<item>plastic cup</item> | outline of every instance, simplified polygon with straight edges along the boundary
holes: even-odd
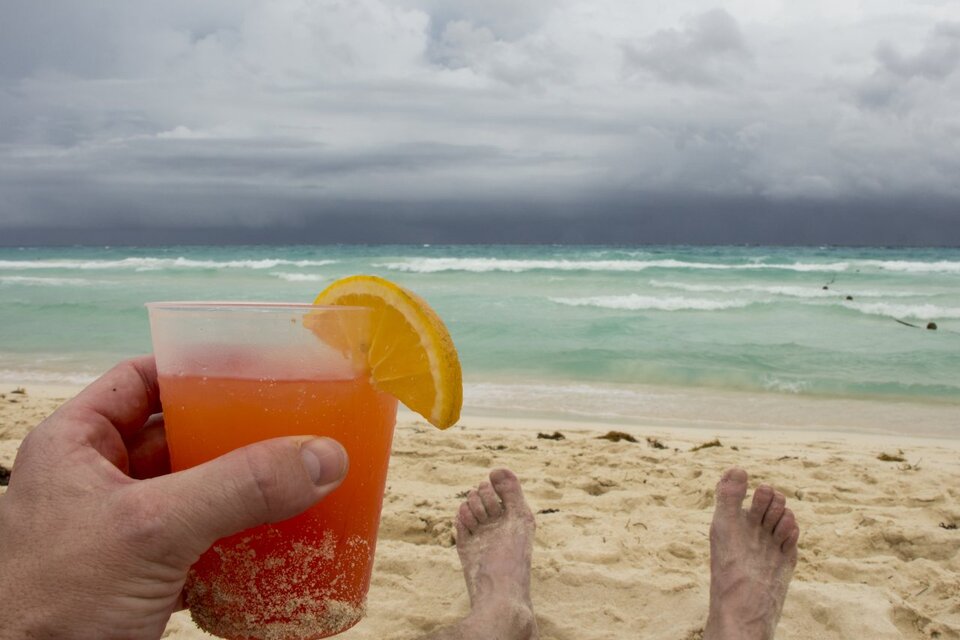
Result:
[[[323,307],[296,304],[200,303],[148,303],[172,471],[183,470],[257,441],[281,436],[314,435],[333,437],[346,448],[351,466],[343,485],[305,513],[280,523],[259,526],[217,541],[190,569],[184,597],[196,623],[209,633],[232,640],[310,640],[332,636],[351,627],[364,617],[397,407],[397,400],[373,388],[362,349],[356,348],[358,336],[366,335],[370,311],[360,307]]]

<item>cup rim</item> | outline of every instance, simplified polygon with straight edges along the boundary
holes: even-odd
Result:
[[[157,301],[144,303],[144,306],[149,310],[262,310],[270,311],[274,310],[285,311],[289,310],[297,311],[314,309],[328,311],[336,310],[349,311],[370,311],[370,307],[360,306],[338,305],[316,305],[309,303],[265,302],[243,301]]]

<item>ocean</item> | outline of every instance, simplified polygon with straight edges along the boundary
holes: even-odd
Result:
[[[314,246],[31,248],[0,248],[0,383],[86,383],[120,359],[151,350],[144,302],[163,300],[248,300],[309,302],[332,280],[353,273],[380,274],[418,292],[433,305],[450,328],[463,362],[467,410],[545,409],[565,415],[627,417],[636,412],[652,389],[694,389],[819,397],[860,398],[960,405],[960,249],[719,247],[420,246]]]

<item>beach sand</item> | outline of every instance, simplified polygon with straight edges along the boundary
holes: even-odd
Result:
[[[801,525],[800,559],[777,637],[781,640],[833,639],[960,638],[960,529],[949,528],[960,523],[960,441],[851,433],[776,430],[687,429],[655,423],[616,426],[548,420],[466,417],[459,426],[442,433],[405,414],[397,428],[366,620],[340,637],[346,640],[417,638],[464,615],[469,605],[454,546],[452,519],[465,491],[498,465],[513,468],[520,477],[538,522],[533,563],[533,600],[544,640],[593,640],[638,637],[659,640],[699,639],[706,612],[709,580],[708,535],[715,483],[723,469],[739,464],[751,473],[751,486],[766,481],[784,492]],[[21,438],[66,397],[62,390],[13,394],[8,386],[0,397],[0,465],[10,468]],[[207,638],[184,612],[172,618],[164,637],[177,640]],[[597,439],[611,428],[632,435],[638,442]],[[540,439],[538,433],[562,432],[563,440]],[[903,458],[903,462],[879,460],[881,453]],[[716,439],[720,445],[694,450]]]

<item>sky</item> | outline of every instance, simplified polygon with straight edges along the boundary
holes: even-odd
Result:
[[[955,0],[741,0],[723,3],[695,0],[174,0],[162,2],[97,0],[0,1],[0,244],[227,242],[558,242],[960,245],[960,3]]]

